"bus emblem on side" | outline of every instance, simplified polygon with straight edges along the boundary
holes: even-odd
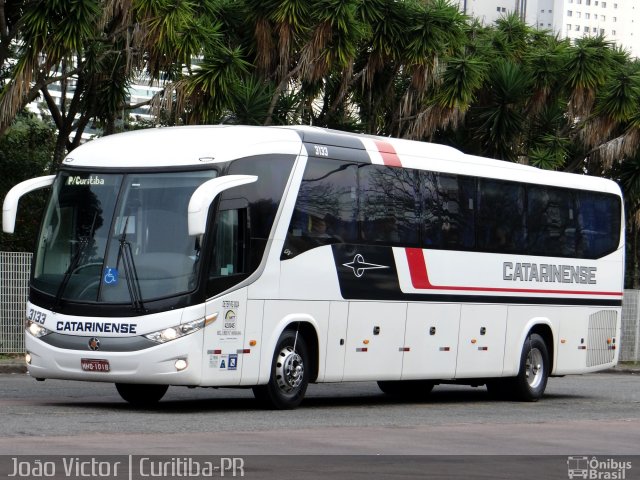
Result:
[[[342,265],[346,267],[351,268],[353,272],[356,277],[362,277],[366,270],[376,269],[380,269],[389,268],[388,266],[384,266],[365,262],[361,254],[356,254],[351,262]]]

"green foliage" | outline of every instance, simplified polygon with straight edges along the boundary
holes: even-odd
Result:
[[[566,82],[569,88],[574,89],[594,89],[603,85],[606,81],[608,68],[612,66],[611,50],[612,44],[608,42],[601,36],[597,37],[584,37],[576,41],[576,45],[569,50],[570,55],[565,66],[566,78]]]
[[[524,111],[524,107],[531,89],[531,78],[525,70],[518,64],[506,60],[497,63],[489,76],[489,85],[486,91],[487,95],[483,103],[478,108],[475,117],[478,126],[476,134],[480,140],[484,150],[484,155],[516,162],[520,153],[520,140],[524,133],[526,118]]]
[[[52,160],[55,131],[52,126],[44,123],[30,114],[24,113],[18,117],[0,140],[0,170],[2,174],[0,178],[0,198],[4,199],[7,192],[15,185],[25,180],[39,176],[46,175]],[[0,251],[32,251],[38,231],[41,211],[48,192],[40,191],[25,196],[20,201],[15,233],[11,235],[0,233]]]
[[[442,75],[442,83],[435,96],[436,102],[443,107],[448,108],[461,108],[466,110],[474,101],[476,92],[480,90],[486,78],[488,67],[488,63],[479,58],[466,54],[462,54],[461,56],[448,59],[447,66]]]
[[[229,114],[230,118],[223,123],[230,123],[248,125],[261,125],[267,116],[271,100],[274,92],[274,88],[272,84],[251,77],[247,77],[246,81],[241,81],[237,86],[239,87],[234,90],[233,109]]]
[[[638,106],[640,103],[640,67],[636,64],[625,64],[611,75],[603,86],[599,93],[594,111],[594,115],[608,117],[617,122],[623,122],[631,118],[638,110]]]

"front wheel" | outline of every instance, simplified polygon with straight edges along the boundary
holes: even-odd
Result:
[[[284,330],[278,342],[274,354],[269,382],[265,385],[260,385],[253,388],[254,396],[265,406],[275,409],[292,409],[297,407],[303,400],[309,381],[309,360],[307,347],[302,335],[292,330]]]
[[[149,407],[155,405],[164,395],[168,389],[168,385],[140,384],[128,384],[116,383],[116,388],[121,397],[130,404],[137,407]]]

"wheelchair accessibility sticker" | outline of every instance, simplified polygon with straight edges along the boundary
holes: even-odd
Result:
[[[114,268],[106,267],[104,273],[103,280],[104,284],[109,285],[116,285],[118,282],[118,269]]]
[[[207,352],[209,355],[209,367],[212,368],[229,371],[237,370],[238,356],[237,354],[214,354],[215,350],[208,350]]]
[[[230,370],[236,370],[237,368],[237,363],[238,355],[236,354],[230,354],[228,360],[228,364],[227,369]]]

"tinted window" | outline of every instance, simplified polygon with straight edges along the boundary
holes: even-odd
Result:
[[[417,171],[378,165],[367,165],[359,169],[360,218],[362,227],[361,234],[363,242],[368,243],[391,245],[414,246],[418,245],[420,232],[419,228],[420,196],[420,179]]]
[[[247,230],[248,222],[247,215],[248,209],[243,207],[238,201],[222,201],[215,223],[214,244],[207,285],[209,295],[219,293],[238,283],[247,277],[253,269],[247,265],[247,256],[252,251],[246,248],[247,242]]]
[[[528,196],[527,214],[528,224],[528,237],[529,253],[534,255],[557,256],[573,257],[576,253],[576,212],[573,199],[574,195],[571,191],[543,187],[531,186],[527,190]]]
[[[294,157],[270,155],[269,156],[249,157],[237,160],[232,162],[227,172],[228,175],[241,174],[258,176],[257,182],[230,189],[222,193],[222,201],[241,200],[248,206],[249,237],[249,267],[250,271],[255,270],[261,261],[268,238],[293,165]]]
[[[286,259],[317,246],[340,242],[428,248],[584,258],[599,258],[615,250],[619,242],[621,206],[619,198],[614,195],[586,192],[497,180],[368,164],[358,164],[327,159],[312,159],[308,163],[298,197],[282,258]]]
[[[422,245],[427,248],[452,248],[468,249],[473,248],[475,241],[474,229],[475,185],[475,179],[431,172],[421,172],[421,189],[423,202],[422,209]]]
[[[585,192],[578,192],[576,204],[579,211],[577,219],[577,255],[586,258],[598,258],[612,252],[619,246],[621,207],[619,198],[613,195]]]
[[[525,247],[525,225],[524,206],[525,190],[523,185],[510,182],[505,182],[487,179],[479,179],[477,225],[477,245],[480,250],[495,252],[523,252]]]
[[[314,160],[308,162],[300,187],[296,204],[283,251],[283,258],[290,258],[312,248],[333,243],[355,243],[357,239],[357,165],[333,160]]]
[[[227,190],[221,194],[215,219],[210,226],[209,232],[211,247],[207,292],[209,296],[222,292],[243,280],[256,270],[261,262],[279,205],[295,159],[293,156],[266,155],[239,159],[232,162],[227,170],[226,175],[257,175],[258,181]]]

